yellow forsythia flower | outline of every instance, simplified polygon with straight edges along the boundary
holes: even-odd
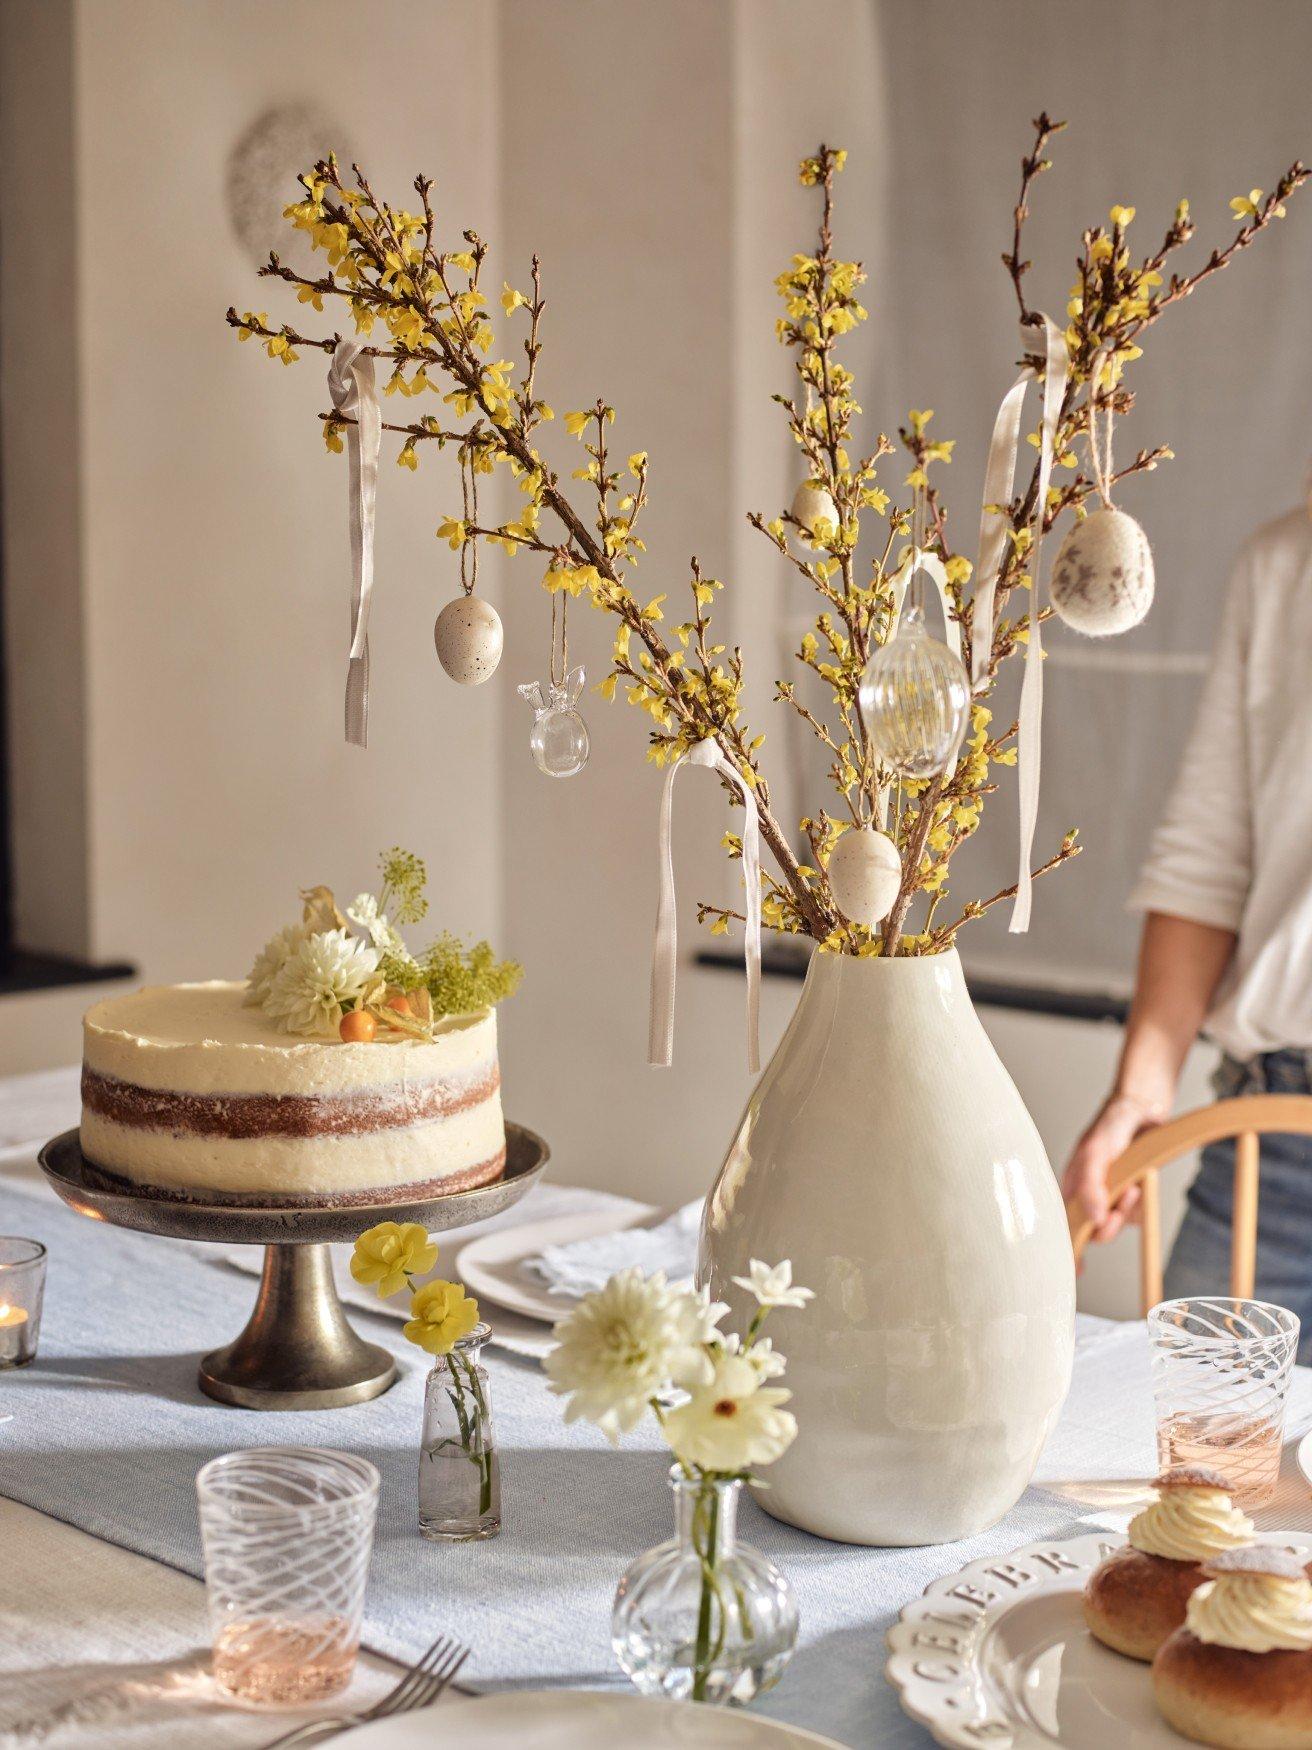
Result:
[[[438,1248],[421,1224],[384,1221],[369,1229],[356,1240],[350,1267],[353,1278],[364,1285],[375,1285],[381,1298],[387,1298],[405,1287],[408,1275],[421,1275],[434,1268],[438,1255]]]
[[[501,302],[506,315],[511,315],[518,308],[526,305],[527,301],[523,294],[511,287],[508,282],[503,282],[503,291],[501,295]]]
[[[466,538],[465,524],[462,520],[448,517],[443,520],[437,531],[438,538],[447,540],[452,550],[456,550],[462,545]]]
[[[406,1339],[434,1355],[447,1355],[460,1339],[468,1335],[478,1322],[479,1314],[477,1302],[466,1295],[462,1285],[439,1280],[428,1283],[414,1293],[411,1303],[412,1316],[402,1329]]]
[[[1246,197],[1236,197],[1229,202],[1230,208],[1236,219],[1243,221],[1250,217],[1256,217],[1258,210],[1258,204],[1263,196],[1263,191],[1258,188],[1253,188]]]
[[[1133,221],[1136,213],[1136,207],[1117,204],[1110,209],[1109,216],[1113,225],[1117,225],[1124,229]]]
[[[594,416],[589,411],[579,410],[568,412],[565,417],[565,429],[569,435],[579,435]]]

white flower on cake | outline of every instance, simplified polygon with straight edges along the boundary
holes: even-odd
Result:
[[[761,1373],[748,1355],[725,1353],[717,1359],[708,1382],[693,1389],[686,1402],[665,1414],[664,1433],[675,1455],[686,1465],[714,1472],[741,1472],[753,1464],[771,1464],[788,1448],[798,1431],[795,1417],[779,1407],[792,1396],[786,1389],[763,1385]]]
[[[395,953],[408,956],[404,941],[399,932],[383,912],[377,897],[367,892],[358,895],[346,909],[346,917],[365,933],[379,954]]]
[[[762,1308],[803,1308],[814,1296],[814,1291],[800,1286],[792,1287],[792,1266],[790,1260],[785,1260],[772,1268],[753,1258],[749,1264],[749,1277],[732,1277],[733,1283],[753,1295]]]
[[[270,992],[274,980],[290,956],[312,933],[304,924],[291,924],[276,933],[260,951],[248,975],[248,988],[243,1001],[246,1006],[262,1008]]]
[[[329,1037],[337,1035],[345,1006],[356,1003],[378,974],[379,954],[341,928],[308,936],[295,947],[276,974],[264,1002],[265,1012],[290,1033]]]
[[[554,1327],[557,1344],[544,1363],[552,1393],[567,1397],[566,1422],[582,1418],[595,1423],[613,1444],[638,1424],[654,1398],[674,1384],[688,1387],[710,1378],[713,1370],[705,1349],[725,1309],[705,1296],[668,1288],[663,1272],[646,1279],[637,1267],[617,1274],[600,1290],[586,1297]]]

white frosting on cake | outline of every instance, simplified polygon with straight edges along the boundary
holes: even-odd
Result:
[[[243,1006],[244,983],[214,983],[153,987],[98,1003],[85,1015],[82,1147],[89,1161],[140,1183],[182,1190],[331,1198],[455,1178],[475,1183],[497,1176],[505,1152],[493,1010],[439,1022],[432,1042],[388,1035],[366,1044],[302,1039],[281,1031],[261,1011]]]

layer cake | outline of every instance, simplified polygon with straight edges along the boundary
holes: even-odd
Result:
[[[95,1004],[84,1017],[81,1148],[92,1164],[140,1185],[206,1201],[270,1203],[362,1203],[480,1185],[500,1177],[506,1162],[495,1015],[491,1008],[437,1022],[431,1040],[399,1037],[362,1043],[290,1037],[257,1008],[243,1006],[246,983],[212,982],[147,988]]]

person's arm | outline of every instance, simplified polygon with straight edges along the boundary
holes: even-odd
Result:
[[[1246,668],[1257,559],[1252,545],[1237,563],[1224,602],[1208,674],[1175,785],[1157,829],[1130,906],[1146,913],[1134,997],[1118,1072],[1111,1093],[1075,1147],[1062,1181],[1066,1196],[1078,1195],[1094,1224],[1093,1240],[1113,1239],[1141,1201],[1133,1187],[1111,1209],[1106,1189],[1108,1168],[1136,1136],[1170,1115],[1181,1066],[1208,1013],[1215,990],[1233,952],[1251,878],[1251,810],[1247,767]]]
[[[1113,1207],[1107,1195],[1107,1170],[1137,1135],[1169,1117],[1181,1068],[1210,1008],[1212,996],[1235,948],[1235,932],[1177,916],[1150,911],[1142,934],[1135,993],[1117,1075],[1109,1096],[1076,1145],[1063,1177],[1064,1194],[1078,1196],[1095,1226],[1091,1237],[1096,1241],[1112,1240],[1138,1207],[1139,1191],[1132,1186]]]

